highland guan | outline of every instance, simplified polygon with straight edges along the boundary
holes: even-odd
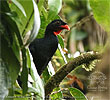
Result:
[[[60,33],[63,29],[65,29],[69,30],[69,27],[66,23],[59,19],[55,20],[48,24],[46,28],[44,38],[39,39],[35,39],[29,46],[29,48],[33,58],[33,61],[37,69],[39,75],[41,75],[43,71],[46,67],[51,59],[51,58],[54,54],[57,49],[58,45],[58,40],[56,35]]]

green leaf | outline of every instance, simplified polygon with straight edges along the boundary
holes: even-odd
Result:
[[[59,91],[60,89],[61,88],[56,88],[52,91],[55,92],[53,91],[58,92],[56,93],[54,93],[51,95],[50,96],[52,100],[62,100],[63,96],[61,91],[59,92],[56,91]]]
[[[3,33],[5,37],[9,43],[8,43],[12,48],[12,49],[19,61],[20,61],[20,46],[24,45],[23,44],[22,38],[20,34],[17,26],[15,22],[10,16],[6,15],[2,15],[2,24],[4,25],[5,31],[4,33]]]
[[[26,50],[27,56],[27,63],[29,69],[31,66],[31,61],[29,51],[29,49]]]
[[[41,24],[39,32],[37,36],[37,38],[41,38],[44,37],[46,27],[50,22],[52,20],[47,20],[48,18],[48,14],[47,10],[43,7],[42,9],[42,13],[40,17],[41,17]],[[60,19],[60,17],[58,15],[54,17],[53,20],[56,19]]]
[[[11,33],[14,33],[14,31],[18,39],[19,45],[21,46],[21,45],[23,45],[23,41],[22,41],[22,38],[20,34],[20,33],[16,23],[10,16],[4,13],[1,14],[1,19],[3,20],[1,21],[3,25],[5,26],[5,28],[6,28],[7,32],[10,34],[13,35],[13,34],[11,34]],[[8,9],[10,11],[9,7],[6,1],[2,2],[2,5],[8,6],[7,7],[2,6],[2,12],[5,12],[3,9]],[[7,10],[6,10],[7,11]],[[7,13],[7,12],[6,12]],[[11,32],[11,33],[10,32]]]
[[[52,65],[51,60],[48,64],[48,65],[45,69],[42,74],[44,84],[45,83],[46,83],[50,77],[54,75],[55,73],[55,71]]]
[[[42,7],[42,13],[46,20],[48,17],[48,13],[44,7]]]
[[[0,57],[0,100],[4,100],[4,99],[8,94],[9,91],[7,90],[11,87],[11,83],[9,73],[7,66],[7,65]]]
[[[42,74],[44,84],[45,83],[46,83],[51,76],[50,75],[48,71],[47,67],[46,67]]]
[[[88,100],[86,96],[79,90],[75,88],[69,88],[70,93],[75,99],[76,100]]]
[[[38,8],[34,0],[31,1],[33,1],[34,11],[34,21],[33,28],[31,32],[31,36],[30,34],[28,41],[27,39],[26,45],[32,42],[36,37],[39,31],[40,27],[40,17]]]
[[[18,42],[15,34],[13,37],[13,42],[11,48],[12,46],[13,52],[14,52],[16,56],[19,61],[21,60],[20,57],[20,45],[19,47]]]
[[[61,10],[62,4],[62,0],[48,0],[49,12],[48,18],[49,20],[54,18],[59,12]]]
[[[53,20],[57,19],[61,19],[62,18],[58,15],[57,14]]]
[[[64,43],[63,38],[59,35],[57,35],[59,44],[60,44],[63,49],[64,47]]]
[[[6,13],[7,15],[11,17],[14,21],[22,25],[22,23],[20,19],[19,18],[18,14],[14,11]]]
[[[96,20],[106,31],[110,31],[110,0],[100,0],[102,1],[94,0],[89,0],[91,8],[92,8],[94,16]]]
[[[22,37],[21,36],[18,28],[17,25],[13,19],[10,19],[12,18],[8,16],[7,15],[5,20],[7,23],[9,27],[10,25],[10,30],[12,30],[12,28],[15,33],[18,39],[20,46],[24,45],[23,44]]]
[[[16,12],[21,23],[18,22],[18,20],[15,20],[17,24],[21,35],[25,36],[25,35],[28,31],[32,29],[33,23],[33,7],[32,0],[28,0],[24,1],[25,0],[19,0],[20,5],[21,4],[25,11],[27,17],[24,17],[24,14],[16,7],[18,6],[16,6],[12,3],[8,4],[11,6],[9,6],[12,12],[14,12],[12,11]]]
[[[28,73],[27,62],[26,49],[24,47],[22,50],[22,54],[23,64],[23,68],[21,74],[21,78],[20,76],[22,83],[23,94],[24,96],[27,92],[28,88]]]
[[[44,7],[44,0],[40,0],[38,4],[39,12],[41,12]]]
[[[62,56],[65,63],[66,65],[67,63],[67,61],[63,51],[59,43],[58,45],[58,50],[60,51],[61,55]]]
[[[24,15],[26,18],[26,14],[24,9],[20,3],[16,0],[11,0],[21,11]]]
[[[34,64],[32,59],[32,55],[30,53],[31,61],[31,66],[30,70],[31,72],[31,76],[34,81],[33,83],[33,87],[37,90],[36,93],[37,94],[39,95],[36,95],[36,100],[44,100],[45,94],[44,90],[44,86],[41,79],[40,78],[40,77],[37,72],[37,70]]]
[[[42,16],[41,14],[41,24],[39,32],[37,36],[37,38],[41,38],[44,37],[46,26],[47,26],[49,22],[50,21],[46,20],[44,13]],[[46,13],[46,12],[45,11],[45,13]],[[48,13],[47,12],[47,14],[48,14]]]
[[[9,47],[9,45],[7,41],[4,37],[3,35],[1,36],[0,37],[1,37],[1,41],[2,45],[1,46],[1,53],[2,51],[1,56],[4,62],[6,62],[9,70],[9,74],[11,78],[12,83],[14,83],[17,78],[18,74],[20,70],[20,63],[14,53],[11,47]]]
[[[2,1],[0,2],[1,4],[2,5],[0,10],[3,12],[10,12],[10,9],[8,5],[7,1],[0,0]],[[1,13],[1,12],[0,11],[0,13]]]
[[[56,59],[58,59],[58,63],[61,65],[63,65],[65,63],[61,53],[59,49],[57,49],[55,53],[55,56],[59,57]]]

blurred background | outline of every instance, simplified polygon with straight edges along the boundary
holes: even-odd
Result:
[[[90,6],[90,2],[87,0],[64,0],[63,3],[62,8],[59,14],[60,17],[68,23],[71,28],[72,29],[68,32],[62,32],[61,35],[64,40],[64,48],[62,49],[64,53],[67,60],[68,61],[79,55],[88,51],[94,51],[101,52],[106,51],[107,48],[104,50],[105,44],[107,44],[108,32],[99,24],[98,23],[94,17],[94,15],[92,7]],[[87,95],[88,99],[89,100],[109,100],[109,76],[109,60],[107,60],[110,56],[110,50],[108,49],[102,61],[97,60],[83,65],[78,67],[69,74],[61,84],[61,86],[62,88],[67,87],[73,87],[77,88]],[[57,52],[56,53],[55,60],[53,56],[53,58],[52,63],[53,61],[53,66],[55,66],[55,68],[57,71],[56,66],[60,66],[64,65],[63,59],[62,61],[60,58],[61,57],[56,57],[57,56],[59,56]],[[103,78],[105,83],[101,86],[104,89],[96,89],[100,84],[100,82],[97,84],[98,79],[99,81],[103,81]],[[69,98],[69,93],[64,91],[64,96]],[[89,82],[92,81],[94,82],[93,87],[92,85],[90,90],[88,87],[88,86],[92,84]],[[94,76],[95,79],[90,78],[89,80],[89,76],[92,76],[92,73],[96,73]],[[104,79],[103,75],[100,74],[104,74],[106,77],[106,79]],[[96,5],[94,4],[94,6],[98,6]],[[102,80],[101,79],[102,76]]]
[[[95,60],[79,66],[66,76],[64,80],[61,82],[59,87],[54,89],[50,96],[46,99],[49,100],[82,100],[75,96],[73,92],[68,89],[70,87],[78,89],[79,91],[75,90],[75,93],[79,93],[78,97],[82,93],[90,100],[109,100],[110,88],[109,82],[110,78],[110,44],[110,5],[110,1],[104,0],[98,0],[100,1],[92,0],[34,0],[38,6],[38,12],[34,6],[33,8],[33,0],[6,0],[4,1],[0,1],[0,36],[2,45],[0,47],[1,50],[0,55],[1,55],[0,60],[1,65],[0,70],[1,75],[0,78],[1,79],[0,83],[0,87],[5,87],[0,90],[0,96],[3,98],[8,95],[7,100],[12,100],[11,96],[15,96],[14,100],[41,100],[45,97],[44,92],[44,86],[48,80],[52,76],[56,73],[56,71],[71,60],[78,56],[87,52],[96,52],[103,53],[103,56],[101,60]],[[31,68],[32,64],[31,55],[29,52],[28,45],[25,43],[30,43],[29,39],[42,38],[44,35],[45,29],[48,24],[55,19],[61,19],[65,21],[70,27],[70,31],[63,30],[61,34],[57,36],[59,41],[58,49],[54,55],[46,68],[41,76],[37,75],[37,69]],[[41,22],[40,28],[38,34],[33,37],[35,38],[30,38],[32,33],[31,32],[34,26],[33,23],[39,24],[38,21],[39,17]],[[22,94],[27,97],[20,98]],[[36,19],[34,15],[38,15],[39,14]],[[43,80],[43,86],[41,83]],[[83,99],[86,100],[88,99]]]

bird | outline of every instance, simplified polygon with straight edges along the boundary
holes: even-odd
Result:
[[[58,47],[58,40],[57,35],[64,29],[70,30],[70,29],[66,22],[65,22],[60,19],[55,19],[57,20],[54,20],[47,25],[44,36],[43,38],[37,39],[37,38],[32,42],[31,43],[29,46],[29,49],[31,54],[33,58],[33,61],[36,67],[38,74],[41,75],[43,71],[47,66],[52,57],[56,51]]]

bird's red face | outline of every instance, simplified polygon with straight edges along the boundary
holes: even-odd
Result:
[[[55,35],[57,35],[64,29],[70,30],[70,29],[68,25],[61,25],[59,30],[54,32]]]
[[[52,30],[50,31],[54,33],[54,35],[57,35],[64,29],[70,30],[69,26],[67,25],[68,24],[59,19],[56,20],[52,21],[47,27],[48,30]]]

